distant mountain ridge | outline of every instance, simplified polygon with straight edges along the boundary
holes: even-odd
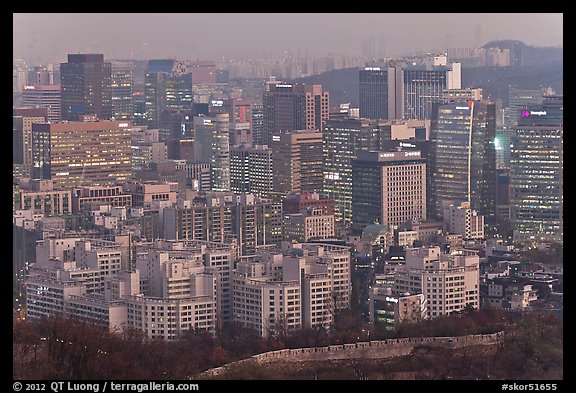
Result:
[[[462,87],[482,87],[484,97],[493,100],[502,99],[504,107],[508,105],[509,86],[514,86],[521,89],[534,89],[550,87],[559,95],[563,94],[563,49],[551,47],[535,47],[526,45],[519,41],[506,40],[489,42],[484,47],[498,47],[503,49],[515,46],[522,49],[523,65],[514,67],[482,67],[462,68]],[[330,71],[320,74],[291,80],[295,83],[322,84],[323,89],[330,92],[330,108],[336,108],[342,103],[350,103],[352,107],[358,107],[359,99],[358,90],[359,86],[358,75],[358,67]]]

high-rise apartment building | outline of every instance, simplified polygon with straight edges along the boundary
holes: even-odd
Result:
[[[486,224],[493,225],[495,220],[496,181],[495,136],[495,105],[492,101],[483,100],[479,101],[469,100],[433,104],[431,128],[431,154],[430,161],[432,177],[430,195],[433,210],[430,216],[439,219],[442,215],[442,205],[446,202],[469,202],[472,209],[485,217]]]
[[[293,131],[273,133],[270,145],[274,158],[273,163],[273,185],[274,191],[286,193],[290,192],[298,194],[305,193],[321,192],[323,189],[323,146],[322,133],[318,131],[298,130]]]
[[[282,204],[265,199],[257,198],[250,194],[216,193],[197,198],[191,203],[179,205],[164,209],[164,238],[169,239],[188,239],[224,242],[236,239],[240,255],[253,255],[258,247],[264,245],[277,244],[283,240],[282,231]]]
[[[104,62],[104,54],[68,54],[68,63],[61,63],[60,67],[61,77],[61,120],[78,121],[84,115],[96,115],[99,120],[110,120],[113,114],[111,84],[111,62]]]
[[[288,214],[284,214],[284,239],[288,241],[307,242],[311,240],[326,239],[335,237],[335,223],[334,214],[324,214],[321,207],[309,208],[302,213]]]
[[[233,281],[233,305],[234,321],[255,330],[264,338],[281,330],[294,331],[303,328],[329,327],[338,311],[349,308],[351,290],[350,267],[350,251],[348,247],[323,244],[294,244],[288,243],[279,250],[263,250],[254,256],[240,259]]]
[[[542,105],[530,106],[521,113],[517,126],[513,128],[512,146],[510,164],[510,201],[511,217],[515,239],[538,239],[542,238],[561,242],[563,238],[563,98],[559,96],[550,96],[545,98]]]
[[[323,90],[321,85],[317,85],[274,83],[269,83],[268,88],[263,95],[263,137],[262,143],[270,145],[273,136],[282,131],[305,130],[309,130],[322,131],[329,114],[329,93]]]
[[[110,120],[36,124],[32,125],[32,176],[36,178],[53,180],[54,189],[65,189],[76,187],[98,185],[114,185],[131,179],[131,136],[130,123]]]
[[[433,247],[409,248],[406,251],[405,265],[397,268],[394,287],[396,293],[408,292],[413,294],[420,293],[424,294],[428,307],[428,314],[430,318],[458,313],[468,306],[479,309],[479,255],[468,255],[464,254],[456,255],[441,254],[439,246]]]
[[[408,222],[425,220],[426,216],[426,164],[425,159],[421,158],[420,151],[411,149],[403,151],[377,152],[378,151],[358,152],[357,159],[352,160],[352,225],[362,228],[375,223],[390,227],[399,226]]]

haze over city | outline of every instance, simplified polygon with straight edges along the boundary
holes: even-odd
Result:
[[[68,389],[89,391],[198,390],[205,380],[362,380],[411,381],[492,380],[499,390],[531,390],[535,385],[500,381],[538,381],[535,390],[557,390],[563,379],[563,14],[393,13],[73,13],[17,14],[13,14],[12,241],[13,390],[63,390],[64,379]]]
[[[222,58],[270,55],[279,55],[288,50],[299,51],[300,55],[324,55],[331,53],[360,56],[363,42],[373,36],[387,55],[391,56],[420,51],[430,51],[455,47],[472,47],[482,45],[492,40],[518,40],[533,46],[563,46],[563,14],[559,13],[177,13],[14,13],[13,18],[14,35],[13,58],[54,58],[64,62],[66,53],[104,53],[107,58],[161,58],[165,57],[196,58]]]

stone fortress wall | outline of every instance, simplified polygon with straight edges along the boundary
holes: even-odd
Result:
[[[504,340],[504,331],[491,334],[482,334],[451,337],[429,337],[403,338],[335,345],[319,347],[277,350],[255,355],[250,358],[246,359],[206,371],[202,375],[211,376],[220,374],[229,366],[242,362],[255,361],[261,364],[274,361],[285,361],[290,362],[313,361],[341,360],[362,358],[367,359],[378,359],[398,357],[411,354],[418,347],[439,347],[451,349],[480,345],[486,346],[502,344]]]

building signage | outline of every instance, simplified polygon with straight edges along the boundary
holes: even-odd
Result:
[[[118,126],[120,128],[124,128],[128,127],[129,124],[127,123],[119,123]]]
[[[415,151],[413,152],[405,152],[405,157],[416,156],[420,157],[420,153],[419,151]]]

